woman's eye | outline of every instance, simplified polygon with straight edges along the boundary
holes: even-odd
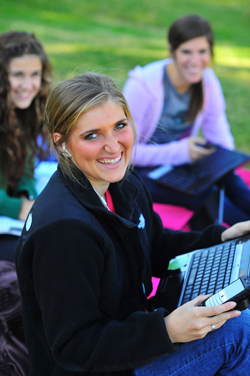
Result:
[[[12,75],[14,77],[21,77],[22,76],[22,72],[13,72]]]
[[[41,76],[41,72],[39,71],[37,72],[35,72],[31,75],[34,77],[40,77]]]
[[[116,127],[116,129],[122,129],[128,124],[124,123],[119,123]]]
[[[97,136],[97,134],[95,133],[90,133],[92,134],[88,134],[85,138],[87,140],[94,140]]]

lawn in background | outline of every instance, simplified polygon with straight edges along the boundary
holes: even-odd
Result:
[[[236,148],[250,153],[250,4],[249,0],[202,0],[198,1],[186,0],[91,0],[0,0],[0,33],[11,29],[32,31],[43,43],[53,65],[54,71],[53,76],[55,83],[87,70],[99,72],[107,74],[114,78],[118,86],[122,87],[127,77],[127,72],[137,64],[144,65],[152,61],[167,57],[166,42],[166,31],[169,25],[179,16],[189,13],[199,13],[210,20],[215,34],[215,58],[212,66],[221,81],[227,104],[227,114],[235,140]]]

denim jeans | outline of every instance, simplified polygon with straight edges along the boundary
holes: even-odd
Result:
[[[208,376],[216,375],[235,376],[250,375],[250,311],[246,308],[239,317],[228,320],[222,327],[214,331],[209,332],[204,338],[190,342],[182,344],[176,352],[163,355],[151,362],[134,370],[135,376]]]
[[[222,179],[221,183],[224,187],[225,191],[224,212],[223,221],[230,225],[230,226],[238,222],[248,220],[250,219],[250,189],[238,175],[232,172]],[[143,168],[135,167],[135,170],[144,182],[150,193],[154,202],[173,205],[182,206],[194,211],[199,210],[205,202],[218,188],[216,185],[199,195],[194,197],[169,189],[154,182],[146,178],[144,178],[149,168]]]
[[[238,175],[234,173],[230,173],[223,179],[223,183],[225,187],[225,194],[226,196],[224,208],[224,218],[225,222],[229,224],[230,226],[235,223],[242,221],[249,220],[250,218],[250,190],[243,180]]]

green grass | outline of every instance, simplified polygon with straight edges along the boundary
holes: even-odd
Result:
[[[121,89],[126,79],[128,71],[138,64],[142,65],[167,56],[165,35],[168,27],[174,19],[185,13],[199,13],[210,20],[215,33],[216,40],[215,59],[212,65],[222,84],[227,104],[227,114],[235,140],[236,148],[250,153],[250,134],[249,129],[250,107],[249,101],[250,95],[250,4],[249,0],[202,0],[198,1],[186,0],[86,0],[1,0],[0,7],[0,33],[12,29],[33,31],[43,43],[53,65],[54,71],[53,77],[55,82],[65,79],[86,70],[96,71],[108,74],[113,77]]]

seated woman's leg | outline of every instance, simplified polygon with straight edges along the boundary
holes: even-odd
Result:
[[[216,375],[235,376],[249,375],[250,359],[250,310],[244,310],[240,316],[229,320],[219,329],[209,333],[202,339],[182,344],[176,352],[164,355],[145,365],[134,370],[135,376],[199,376],[201,375],[212,376]]]
[[[224,212],[223,221],[229,225],[230,226],[238,222],[245,221],[250,219],[250,215],[249,215],[232,202],[228,197],[225,197],[224,206]]]
[[[169,204],[172,205],[181,206],[194,211],[198,209],[203,205],[207,198],[211,195],[214,190],[214,188],[209,189],[204,193],[196,197],[192,197],[187,195],[160,185],[151,180],[147,179],[145,176],[148,170],[150,169],[146,168],[140,168],[136,167],[135,170],[147,187],[150,193],[152,198],[155,203]]]
[[[225,187],[225,193],[227,198],[229,199],[228,202],[225,202],[225,222],[231,225],[237,222],[246,220],[250,220],[250,189],[245,183],[240,176],[233,172],[229,174],[223,179],[223,183]]]

